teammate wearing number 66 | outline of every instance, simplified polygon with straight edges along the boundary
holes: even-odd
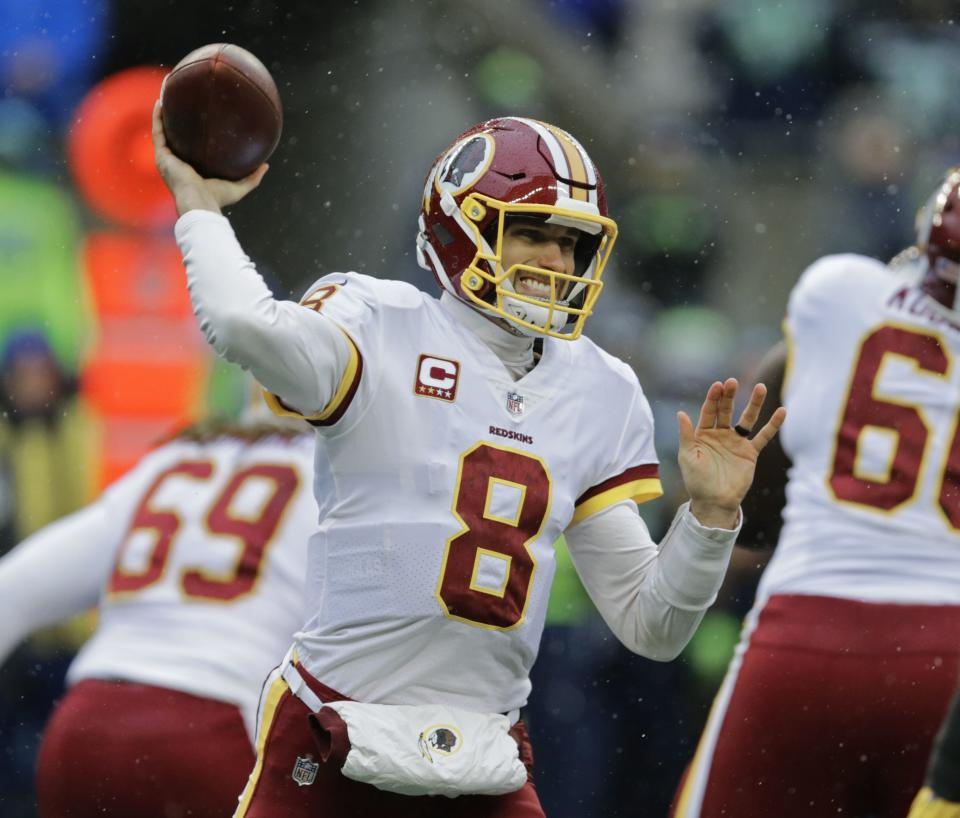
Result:
[[[579,142],[557,127],[521,117],[488,121],[465,132],[436,160],[425,181],[417,239],[418,260],[435,274],[442,291],[439,300],[401,282],[350,273],[326,275],[308,289],[300,304],[274,299],[219,211],[256,188],[266,168],[237,183],[202,178],[167,150],[158,112],[154,134],[157,164],[182,213],[176,228],[195,312],[217,353],[249,369],[266,388],[275,411],[307,419],[317,431],[316,474],[321,523],[309,547],[307,621],[262,699],[257,765],[242,796],[237,816],[392,815],[534,818],[544,815],[531,782],[528,740],[518,714],[527,699],[554,568],[553,543],[563,532],[582,581],[613,631],[632,651],[669,661],[683,648],[718,591],[740,524],[740,502],[751,482],[758,452],[773,438],[785,415],[782,409],[762,428],[755,423],[766,389],[756,386],[738,418],[734,418],[735,379],[710,385],[696,425],[680,413],[680,463],[689,496],[660,547],[650,539],[636,506],[661,494],[650,406],[632,370],[582,336],[616,237],[598,172]],[[477,735],[493,739],[499,724],[514,738],[446,777],[443,772],[477,749],[464,727],[481,714]],[[352,747],[376,718],[365,771],[335,747]],[[395,770],[394,761],[418,741],[423,752]],[[447,714],[443,723],[430,722],[437,707]]]
[[[949,171],[917,216],[917,243],[888,264],[856,255],[827,256],[802,273],[789,299],[785,324],[786,344],[773,351],[762,368],[774,395],[766,412],[783,402],[791,421],[758,461],[756,485],[743,504],[748,522],[740,542],[776,545],[737,649],[675,803],[676,818],[757,818],[832,815],[904,818],[921,786],[931,746],[956,685],[960,652],[960,309],[957,284],[960,267],[960,168]],[[924,795],[911,818],[957,815],[944,802]]]

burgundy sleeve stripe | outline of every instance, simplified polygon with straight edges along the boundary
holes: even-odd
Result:
[[[328,417],[322,420],[312,419],[307,419],[312,426],[323,427],[330,426],[338,422],[348,409],[359,387],[363,370],[363,356],[359,349],[350,341],[356,351],[357,359],[356,367],[352,381],[346,394],[332,414]]]
[[[646,464],[630,468],[618,475],[608,479],[587,491],[576,500],[575,506],[579,506],[594,497],[624,484],[645,479],[659,479],[658,464]]]

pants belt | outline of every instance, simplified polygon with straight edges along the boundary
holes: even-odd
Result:
[[[284,666],[281,675],[290,689],[292,694],[302,701],[312,712],[317,713],[322,708],[324,704],[314,691],[309,687],[293,661],[287,661]]]
[[[317,713],[325,704],[310,687],[309,687],[293,661],[289,661],[284,664],[281,675],[293,694],[313,712]],[[505,714],[511,725],[516,723],[521,715],[519,709],[515,709]]]

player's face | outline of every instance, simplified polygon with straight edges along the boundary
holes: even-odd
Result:
[[[504,270],[509,270],[513,265],[520,264],[543,268],[548,270],[572,275],[575,271],[575,257],[574,252],[580,232],[573,228],[520,219],[515,219],[505,226],[501,251],[501,262]],[[512,283],[518,294],[550,299],[550,277],[525,270],[521,270],[514,274]],[[569,287],[569,282],[557,280],[557,297],[560,301]]]

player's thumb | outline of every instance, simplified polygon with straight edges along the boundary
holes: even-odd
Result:
[[[238,202],[259,186],[268,169],[268,165],[264,163],[248,176],[237,181],[217,180],[206,180],[214,186],[216,196],[221,207],[230,205]]]
[[[683,411],[678,411],[677,414],[679,443],[681,449],[692,445],[694,438],[694,430],[692,422],[689,416]]]

